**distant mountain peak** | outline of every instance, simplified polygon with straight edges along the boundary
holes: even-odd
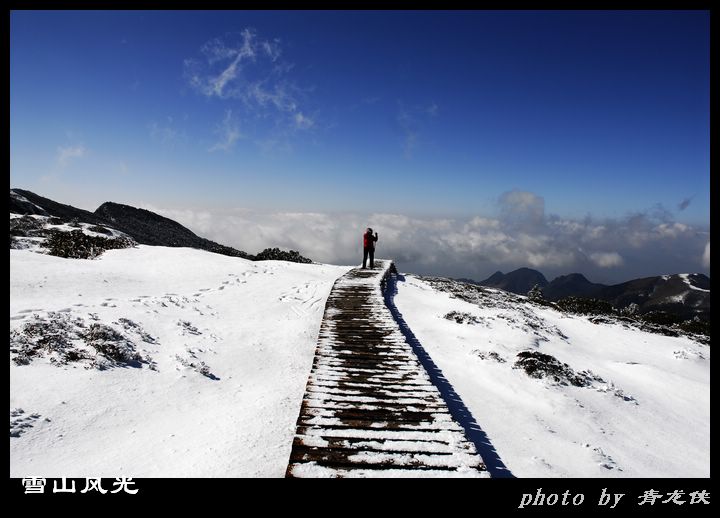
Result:
[[[504,274],[500,271],[495,272],[495,273],[485,280],[480,282],[479,284],[485,285],[494,284],[501,282],[504,277]]]
[[[500,289],[514,293],[524,295],[528,293],[535,285],[539,285],[541,288],[547,286],[548,282],[544,275],[540,272],[529,268],[524,267],[515,270],[506,274],[498,271],[490,277],[477,284]]]
[[[548,283],[543,274],[526,266],[505,274],[498,271],[485,280],[473,283],[484,286],[500,289],[525,296],[536,284],[541,287],[544,298],[549,301],[557,301],[567,297],[594,298],[608,302],[618,309],[637,303],[641,312],[658,311],[666,311],[685,318],[697,315],[703,318],[709,318],[710,310],[710,278],[701,273],[682,273],[640,278],[614,285],[607,285],[591,282],[582,274],[577,272],[559,276]]]
[[[596,284],[591,282],[583,275],[579,273],[572,273],[567,275],[558,276],[543,289],[543,294],[546,299],[553,301],[570,296],[583,297],[593,297],[605,286],[601,284]]]

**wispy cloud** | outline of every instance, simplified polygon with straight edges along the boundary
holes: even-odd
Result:
[[[246,131],[253,131],[252,122],[273,120],[275,129],[286,134],[298,131],[307,131],[315,126],[315,118],[308,116],[308,110],[302,107],[302,100],[307,91],[299,87],[292,75],[294,65],[283,60],[282,42],[278,38],[262,39],[253,28],[246,28],[241,31],[210,40],[201,47],[197,56],[184,60],[184,73],[188,83],[193,90],[206,97],[233,103],[233,109],[241,111],[244,117]]]
[[[336,264],[356,264],[361,257],[360,236],[368,225],[379,232],[378,256],[395,258],[402,271],[484,279],[497,270],[508,271],[525,266],[536,268],[549,277],[576,272],[583,273],[594,282],[621,282],[633,278],[664,273],[693,272],[698,269],[698,259],[702,254],[704,267],[709,269],[709,243],[702,229],[690,227],[675,233],[664,232],[661,222],[648,211],[616,219],[569,219],[545,214],[543,197],[516,190],[500,197],[498,214],[493,217],[447,218],[415,218],[400,214],[311,213],[268,212],[245,210],[214,211],[161,211],[164,215],[176,219],[201,235],[253,253],[274,246],[295,249],[318,261]],[[238,233],[236,228],[254,228],[253,232]],[[697,254],[687,254],[691,250],[697,250]]]
[[[270,156],[279,153],[287,153],[291,152],[293,148],[288,139],[272,136],[271,137],[255,139],[253,142],[264,156]]]
[[[410,110],[406,109],[403,103],[399,103],[398,110],[396,117],[396,121],[400,128],[403,137],[402,144],[403,152],[406,158],[411,158],[414,150],[417,144],[417,123]]]
[[[281,54],[280,41],[278,37],[271,42],[267,41],[263,41],[261,44],[264,52],[272,62],[276,62],[279,58]]]
[[[57,151],[57,160],[58,164],[64,167],[69,164],[72,160],[84,157],[87,153],[87,150],[84,145],[80,144],[81,145],[69,146],[65,147],[61,146],[58,146]]]
[[[314,120],[311,118],[300,112],[295,113],[295,124],[298,129],[308,129],[314,126]]]
[[[402,146],[403,152],[406,158],[411,159],[419,145],[421,132],[427,124],[430,119],[436,117],[439,111],[438,105],[434,102],[424,105],[407,106],[400,100],[396,116],[396,122],[402,134]]]
[[[175,143],[181,136],[181,134],[175,125],[173,117],[169,116],[163,122],[151,121],[147,126],[152,139],[166,145]]]
[[[608,268],[615,267],[619,266],[623,264],[623,259],[621,255],[616,252],[594,252],[589,255],[590,260],[599,267],[604,268]]]
[[[243,137],[241,132],[239,123],[233,115],[232,110],[227,109],[225,116],[220,125],[217,127],[216,132],[219,136],[219,140],[214,145],[209,148],[209,152],[220,151],[230,151],[235,145],[236,141]]]
[[[258,42],[254,30],[247,28],[239,33],[239,40],[236,35],[229,36],[234,40],[228,43],[220,38],[215,38],[205,43],[200,50],[202,58],[190,58],[185,61],[185,72],[191,85],[201,93],[209,97],[229,98],[234,97],[240,93],[237,82],[244,64],[255,62],[260,49],[264,47],[263,42]]]

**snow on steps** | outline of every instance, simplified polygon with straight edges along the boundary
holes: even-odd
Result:
[[[394,268],[392,261],[382,259],[373,270],[354,269],[337,280],[327,300],[314,361],[297,423],[297,428],[286,477],[489,477],[484,463],[472,444],[465,437],[463,429],[452,417],[439,391],[433,384],[387,308],[383,296],[386,278]]]

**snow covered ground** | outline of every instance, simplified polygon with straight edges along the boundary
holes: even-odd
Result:
[[[67,340],[70,356],[52,353],[29,356],[24,366],[10,360],[10,476],[123,477],[283,477],[295,432],[295,425],[312,361],[324,305],[334,281],[351,267],[266,261],[254,262],[193,249],[140,246],[105,252],[96,260],[64,259],[25,250],[10,250],[10,309],[11,349],[40,343],[52,324],[57,340]],[[662,336],[615,324],[599,323],[527,303],[524,298],[487,288],[472,303],[448,293],[462,284],[422,279],[409,275],[398,283],[395,304],[416,337],[461,397],[509,470],[517,477],[709,477],[709,411],[710,348],[688,338]],[[541,352],[567,364],[584,386],[564,385],[546,379],[535,379],[514,365],[521,351]],[[140,359],[125,364],[91,358],[98,354],[84,337],[99,323],[113,328],[101,336],[119,337]]]
[[[684,337],[668,337],[614,324],[592,323],[587,317],[565,315],[549,308],[524,303],[521,297],[490,289],[473,303],[453,297],[438,283],[408,275],[398,283],[395,304],[414,334],[453,386],[489,438],[505,465],[516,477],[708,477],[710,444],[710,347]],[[532,379],[523,369],[513,368],[519,352],[528,350],[548,354],[567,364],[576,373],[582,373],[589,386],[562,385],[547,379]]]
[[[98,321],[108,325],[134,345],[144,361],[134,366],[113,366],[100,371],[85,359],[58,366],[52,363],[53,355],[35,357],[27,366],[10,362],[10,476],[77,477],[91,476],[176,477],[283,477],[295,431],[295,425],[312,360],[325,301],[336,278],[345,273],[350,267],[299,264],[274,261],[254,262],[193,249],[143,246],[106,252],[96,260],[65,259],[22,250],[10,250],[10,329],[19,333],[29,324],[53,321],[70,330],[69,337],[80,343],[76,335]]]

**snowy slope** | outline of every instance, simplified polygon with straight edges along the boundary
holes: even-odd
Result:
[[[65,259],[23,250],[10,250],[10,310],[11,350],[18,334],[32,338],[33,325],[53,323],[70,330],[67,336],[80,360],[57,365],[62,358],[54,353],[33,356],[25,366],[10,360],[10,476],[275,477],[284,476],[326,298],[336,278],[348,271],[348,267],[267,261],[254,262],[193,249],[144,246],[106,251],[96,260]],[[413,333],[461,397],[509,470],[518,477],[707,477],[709,473],[709,347],[683,337],[662,336],[619,325],[599,323],[528,303],[525,298],[489,288],[472,289],[467,301],[449,293],[463,284],[406,276],[393,300]],[[100,322],[134,345],[140,361],[122,365],[81,356],[97,354],[77,337]],[[514,365],[521,351],[541,352],[567,364],[586,386],[561,385],[548,379],[535,379]]]
[[[142,246],[106,252],[96,260],[65,259],[22,250],[10,250],[10,331],[21,332],[29,323],[53,320],[82,329],[101,321],[134,343],[144,360],[139,366],[116,366],[99,371],[86,360],[55,366],[51,355],[34,358],[28,366],[10,362],[10,477],[35,476],[53,477],[68,476],[203,477],[284,476],[301,401],[312,359],[325,301],[335,279],[350,268],[269,261],[254,262],[193,249]]]
[[[588,318],[561,314],[556,310],[527,303],[525,298],[486,287],[473,303],[451,295],[446,288],[450,283],[439,283],[409,275],[399,282],[394,302],[414,334],[465,403],[509,470],[517,477],[709,477],[710,421],[710,347],[684,337],[668,337],[614,324],[593,324]],[[520,351],[536,351],[552,356],[586,378],[588,386],[562,385],[547,378],[537,380],[513,365]]]

